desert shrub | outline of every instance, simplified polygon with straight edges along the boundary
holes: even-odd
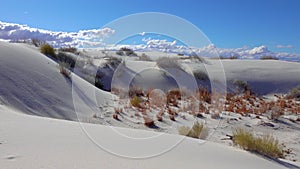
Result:
[[[178,130],[178,131],[180,135],[184,135],[189,137],[196,138],[205,139],[208,135],[208,130],[203,124],[198,122],[197,120],[193,125],[192,128],[185,126],[181,126]]]
[[[144,53],[143,52],[141,56],[139,56],[139,60],[142,61],[152,61],[150,57]]]
[[[262,60],[278,60],[278,58],[274,56],[263,56],[259,59]]]
[[[233,59],[231,60],[236,59],[238,59],[238,56],[233,55],[233,56],[226,57],[224,56],[219,56],[219,58],[214,58],[217,59]]]
[[[64,62],[70,65],[70,68],[74,68],[75,67],[76,59],[71,56],[70,55],[63,52],[59,52],[57,55],[57,60],[60,62]]]
[[[156,62],[159,67],[166,68],[171,68],[182,69],[179,63],[177,58],[165,57],[161,57],[157,59]]]
[[[171,102],[172,105],[177,107],[178,105],[178,100],[181,100],[181,91],[178,89],[171,89],[173,90],[169,90],[167,94],[167,104],[170,104]]]
[[[235,79],[237,80],[233,80],[233,84],[236,85],[236,86],[240,92],[244,92],[248,90],[249,90],[249,86],[247,82],[248,81],[239,80]]]
[[[193,74],[196,79],[196,80],[203,81],[210,79],[209,78],[206,72],[199,70],[197,70],[193,72]]]
[[[124,56],[124,55],[129,56],[137,56],[137,55],[132,49],[125,47],[121,47],[116,53],[117,55]]]
[[[32,38],[31,41],[31,42],[34,46],[39,47],[46,44],[46,42],[36,38]]]
[[[61,74],[65,76],[66,78],[70,79],[71,75],[71,71],[69,70],[70,66],[69,64],[64,62],[60,62],[59,65],[59,69]]]
[[[200,100],[210,104],[211,102],[211,97],[212,97],[210,92],[205,88],[203,87],[199,87],[198,90],[198,94],[197,92],[199,99]]]
[[[253,133],[250,132],[240,128],[241,129],[236,129],[233,133],[233,140],[234,144],[239,146],[244,149],[248,151],[258,153],[269,157],[278,158],[284,158],[285,154],[284,155],[285,152],[282,145],[280,145],[278,140],[276,139],[271,135],[265,135],[261,137],[255,137]]]
[[[281,116],[284,114],[283,109],[279,106],[272,106],[270,112],[271,113],[270,118],[272,120],[278,120],[280,117]]]
[[[142,88],[135,86],[131,86],[129,89],[128,94],[130,98],[132,98],[136,96],[138,97],[143,96],[144,96],[144,93]]]
[[[134,96],[130,101],[131,105],[134,107],[138,107],[138,108],[142,106],[140,105],[142,101],[142,99],[136,96]]]
[[[122,60],[116,57],[107,57],[105,58],[106,62],[104,65],[104,67],[114,67],[115,68],[119,66],[120,63],[121,65],[122,61]]]
[[[292,98],[298,100],[299,102],[300,98],[300,85],[294,88],[289,92],[287,96],[288,98]]]
[[[151,106],[162,107],[166,104],[167,100],[165,95],[162,91],[154,89],[155,90],[148,91],[147,96],[150,102],[150,104]]]
[[[54,48],[50,45],[49,44],[45,44],[40,47],[40,52],[49,57],[53,57],[53,58],[57,59],[57,56],[56,56]]]
[[[64,52],[68,52],[76,54],[79,54],[77,50],[77,48],[73,47],[66,47],[58,49],[59,51]]]

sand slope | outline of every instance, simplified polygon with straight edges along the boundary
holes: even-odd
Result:
[[[258,168],[265,169],[278,169],[286,167],[273,162],[259,157],[242,150],[213,143],[207,142],[204,144],[195,139],[186,138],[180,143],[169,151],[163,154],[151,158],[135,159],[120,157],[112,154],[100,148],[90,140],[88,138],[81,128],[79,123],[75,122],[58,120],[25,115],[16,112],[4,106],[0,106],[0,164],[1,168],[12,169],[35,169],[40,168],[55,169],[60,168],[69,169],[82,168],[86,169],[99,168],[111,169],[120,168],[152,168],[161,168],[180,169],[184,168],[227,169],[239,168],[248,169]],[[95,140],[99,139],[105,142],[109,142],[112,147],[115,147],[114,151],[119,150],[120,154],[127,152],[130,154],[143,154],[154,150],[158,150],[163,145],[171,144],[175,140],[181,140],[182,136],[166,134],[158,137],[155,142],[150,140],[140,141],[133,139],[129,139],[121,136],[109,127],[105,126],[88,124],[83,124],[84,128],[99,134],[94,137]],[[140,130],[120,129],[119,127],[119,131],[130,133],[138,137],[143,137],[152,135],[154,133]]]
[[[110,94],[97,89],[73,74],[72,76],[72,80],[65,78],[59,71],[57,63],[54,62],[45,56],[36,51],[21,44],[12,44],[0,42],[0,79],[1,83],[0,88],[0,101],[25,113],[35,115],[71,120],[77,120],[77,115],[75,112],[73,98],[79,95],[81,99],[85,99],[85,102],[80,102],[82,107],[86,105],[92,109],[97,109],[97,104],[101,105],[105,101],[109,102],[111,98]],[[86,93],[92,90],[98,99],[93,99]],[[79,112],[79,116],[91,116],[91,112]],[[86,85],[87,89],[83,89]],[[95,100],[99,101],[98,104]]]

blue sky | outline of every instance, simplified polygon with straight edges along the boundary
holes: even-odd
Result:
[[[32,0],[22,1],[10,0],[10,1],[1,1],[0,20],[6,22],[10,22],[24,24],[34,27],[57,31],[77,31],[83,29],[99,28],[112,21],[120,17],[134,13],[145,12],[161,12],[175,15],[187,20],[200,28],[215,45],[222,48],[236,48],[246,46],[252,47],[261,45],[265,45],[275,51],[279,51],[296,53],[300,53],[300,0],[198,0],[129,0],[108,0],[98,1],[86,0],[70,1],[56,0],[46,1]],[[281,48],[276,47],[281,44]]]

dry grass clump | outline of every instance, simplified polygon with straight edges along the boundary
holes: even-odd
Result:
[[[178,107],[178,100],[181,100],[181,91],[178,89],[174,89],[170,90],[167,94],[167,104],[172,104],[174,106]]]
[[[153,90],[149,90],[147,93],[147,97],[151,106],[151,107],[155,107],[153,106],[160,108],[162,108],[165,104],[166,106],[167,99],[165,95],[161,90],[156,90],[157,89]]]
[[[134,96],[130,101],[131,105],[134,107],[141,108],[142,99],[136,96]]]
[[[300,101],[300,85],[292,89],[286,97],[288,99],[296,99],[294,100]]]
[[[196,138],[205,139],[208,135],[208,130],[203,124],[198,122],[197,120],[193,125],[192,128],[185,126],[181,126],[178,130],[178,131],[180,135],[184,135],[189,137]]]
[[[130,98],[133,98],[135,96],[139,97],[144,96],[144,93],[142,88],[135,86],[133,86],[129,88],[128,94]]]
[[[283,145],[278,143],[280,142],[271,135],[265,135],[261,137],[255,137],[253,133],[250,132],[243,129],[236,129],[233,133],[233,140],[234,144],[239,146],[244,149],[248,151],[253,152],[274,158],[284,158],[285,154],[285,152],[283,149]]]
[[[55,49],[50,45],[49,44],[45,44],[40,47],[40,52],[49,57],[49,56],[54,58],[57,59],[57,57],[55,53]]]

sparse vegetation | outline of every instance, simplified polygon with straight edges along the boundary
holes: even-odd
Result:
[[[55,54],[55,50],[52,46],[48,44],[45,44],[41,46],[40,49],[41,53],[43,53],[45,55],[49,57],[53,57],[53,58],[57,59],[57,55]]]
[[[262,60],[278,60],[278,58],[274,56],[263,56],[259,59]]]
[[[141,107],[140,103],[141,105],[142,99],[136,96],[134,96],[130,101],[131,105],[134,107],[140,108]]]
[[[132,98],[136,96],[138,97],[143,96],[144,96],[144,93],[142,88],[136,86],[132,86],[131,88],[130,86],[128,93],[130,98]]]
[[[197,120],[193,125],[192,128],[185,126],[181,126],[178,130],[178,131],[180,135],[184,135],[189,137],[196,138],[204,139],[207,138],[208,134],[208,130],[203,124],[198,122]]]
[[[300,85],[296,87],[291,90],[287,96],[287,98],[297,99],[295,100],[300,101]]]
[[[137,55],[132,49],[125,47],[121,47],[116,53],[117,55],[124,56],[137,56]]]
[[[215,59],[232,59],[230,60],[238,59],[238,56],[232,55],[234,56],[228,56],[230,57],[226,56],[228,57],[224,56],[218,56],[220,57]]]
[[[57,60],[60,62],[64,62],[70,65],[70,68],[74,68],[75,67],[76,59],[72,57],[72,56],[68,54],[63,52],[59,52],[57,55]]]
[[[162,58],[158,58],[156,61],[156,62],[159,67],[166,68],[173,68],[182,69],[179,63],[177,58],[165,57],[160,57]]]
[[[233,79],[233,84],[236,85],[236,86],[240,93],[241,92],[247,92],[245,91],[250,90],[249,84],[245,81],[241,80],[236,80],[238,79],[234,80]]]
[[[80,53],[76,50],[78,49],[74,47],[66,47],[62,48],[57,49],[61,52],[69,52],[75,54],[79,55],[78,54]]]
[[[46,42],[36,38],[32,38],[31,41],[31,42],[34,46],[39,47],[46,44]]]
[[[240,128],[241,129],[236,129],[233,133],[233,141],[235,145],[237,145],[246,150],[249,151],[264,155],[269,157],[276,158],[284,158],[285,154],[285,152],[283,149],[283,145],[280,145],[278,140],[276,139],[271,135],[266,135],[259,137],[255,137],[253,133]]]
[[[64,62],[60,62],[59,65],[60,73],[65,77],[69,79],[71,78],[71,71],[69,70],[70,66],[69,64]]]
[[[141,53],[143,54],[139,56],[139,60],[142,61],[152,61],[150,57],[144,53]]]

